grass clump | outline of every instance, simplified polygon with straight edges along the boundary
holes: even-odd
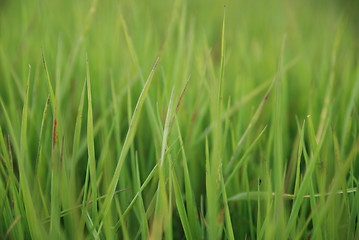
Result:
[[[359,239],[359,196],[358,191],[359,161],[359,103],[358,32],[355,24],[357,3],[349,0],[342,4],[335,1],[303,1],[299,3],[284,0],[223,2],[198,0],[194,1],[64,1],[2,1],[0,5],[0,237],[6,239],[276,239]]]

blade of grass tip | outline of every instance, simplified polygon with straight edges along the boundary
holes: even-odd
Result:
[[[45,57],[42,51],[42,60],[44,67],[48,85],[50,96],[50,100],[52,109],[53,119],[53,124],[52,143],[52,158],[54,158],[55,145],[57,140],[58,132],[57,110],[56,101],[54,91],[51,82],[51,80],[46,61]],[[54,167],[54,163],[53,161],[53,165]],[[54,159],[51,160],[54,161]]]
[[[56,116],[56,111],[55,96],[51,82],[51,79],[49,74],[48,69],[46,62],[45,57],[42,51],[42,59],[46,76],[48,84],[49,91],[51,104],[53,111],[54,116]]]
[[[20,185],[22,192],[25,207],[26,217],[27,221],[29,225],[30,234],[33,239],[39,239],[46,238],[43,231],[41,223],[39,223],[34,205],[30,188],[31,187],[27,184],[32,181],[28,181],[26,172],[26,168],[25,164],[28,159],[27,134],[28,109],[29,94],[30,74],[31,70],[31,66],[29,65],[25,100],[23,108],[22,120],[21,124],[20,151],[20,155],[18,167],[19,167],[20,181]]]
[[[110,209],[110,205],[114,196],[114,195],[122,167],[124,163],[125,158],[134,138],[138,123],[141,111],[146,97],[153,78],[153,76],[159,60],[158,56],[153,67],[143,88],[139,98],[136,105],[130,124],[123,146],[113,177],[107,191],[107,195],[104,201],[104,203],[101,211],[100,218],[102,218],[107,214]],[[100,227],[102,224],[102,219],[101,221]]]
[[[220,76],[219,91],[218,100],[220,109],[219,110],[220,115],[218,115],[219,120],[222,113],[221,110],[223,103],[223,87],[225,68],[225,30],[226,12],[226,5],[224,5],[224,12],[222,26],[221,45],[221,53],[220,72]]]
[[[182,100],[186,92],[190,78],[192,76],[189,76],[180,95],[179,99],[177,103],[175,113],[172,118],[171,125],[170,123],[170,128],[172,128],[172,126],[176,118],[176,115],[178,112],[182,102]]]
[[[170,124],[172,119],[173,111],[172,112],[173,105],[172,107],[174,92],[174,87],[172,90],[168,108],[167,114],[165,122],[163,137],[161,152],[161,155],[159,163],[160,163],[160,168],[161,170],[164,166],[166,149],[167,147],[167,141],[169,136],[171,124]]]
[[[142,84],[145,84],[145,78],[137,56],[136,51],[132,42],[132,40],[129,34],[126,22],[121,11],[120,12],[119,14],[126,41],[127,46],[131,56],[133,64],[135,65],[135,67],[139,73],[140,79]],[[159,140],[158,141],[159,144],[162,138],[162,131],[161,127],[162,127],[159,121],[156,121],[156,116],[154,108],[150,101],[147,101],[145,106],[148,114],[149,114],[149,118],[150,124],[154,130],[153,131],[155,135],[155,141]],[[151,100],[149,96],[149,100]]]
[[[227,117],[228,114],[228,118],[235,114],[242,106],[248,102],[253,99],[263,91],[269,88],[273,82],[273,80],[278,73],[276,72],[273,77],[271,77],[261,84],[256,88],[247,94],[243,97],[231,107],[228,113],[229,114],[225,113],[222,115],[222,121],[224,121]],[[297,64],[301,58],[300,56],[293,59],[283,66],[282,71],[282,72],[286,72],[287,71]],[[196,142],[202,142],[206,135],[207,134],[212,131],[213,127],[214,129],[214,125],[212,122],[201,135],[197,140]]]
[[[222,174],[221,183],[222,193],[224,206],[225,210],[225,214],[227,238],[231,240],[233,240],[235,239],[234,235],[233,230],[231,219],[231,217],[229,209],[227,196],[224,181],[223,176]]]
[[[97,210],[97,184],[96,186],[97,181],[96,166],[95,154],[94,143],[93,122],[92,104],[91,83],[89,65],[88,61],[88,57],[86,55],[86,72],[87,78],[86,76],[88,103],[87,125],[87,132],[88,154],[88,159],[90,171],[90,177],[92,196],[93,201],[92,210],[92,216],[96,216]]]
[[[61,73],[62,54],[63,53],[62,42],[62,37],[61,33],[59,33],[58,38],[56,58],[55,76],[55,96],[59,96],[60,85]],[[58,104],[62,103],[59,100]],[[58,109],[60,109],[60,106],[58,106]]]
[[[213,171],[213,177],[217,175],[219,167],[221,163],[221,156],[222,149],[221,145],[222,141],[222,125],[221,120],[223,104],[223,90],[224,74],[225,62],[224,64],[225,58],[225,31],[226,9],[226,5],[224,5],[223,16],[222,26],[221,41],[221,52],[220,71],[218,97],[215,108],[215,113],[216,119],[214,120],[216,125],[214,134],[213,138],[213,151],[212,155],[213,159],[211,167],[211,171]]]

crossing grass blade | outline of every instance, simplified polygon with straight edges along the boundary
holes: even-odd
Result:
[[[139,196],[138,206],[140,213],[140,218],[141,224],[140,222],[141,227],[142,239],[147,239],[150,233],[149,234],[149,229],[147,221],[146,212],[141,192],[140,191]],[[136,169],[137,187],[138,192],[141,188],[140,184],[140,180],[139,165],[137,155],[136,156],[136,160],[135,165]]]
[[[228,176],[226,176],[225,184],[226,186],[229,182],[234,176],[241,166],[245,165],[248,160],[248,157],[252,151],[253,151],[266,129],[266,127],[263,128],[263,129],[253,141],[246,150],[243,154],[243,155],[238,161],[231,171],[231,172],[228,173]]]
[[[312,175],[315,169],[316,164],[318,160],[320,152],[320,150],[323,144],[324,135],[322,135],[322,137],[315,151],[308,162],[308,165],[304,176],[300,187],[299,188],[297,193],[296,198],[293,203],[293,207],[291,212],[289,218],[287,226],[287,231],[290,232],[294,226],[300,207],[303,201],[303,197],[308,190],[311,183],[310,180],[312,179]],[[327,134],[326,133],[328,125],[327,123],[323,133],[323,134]]]
[[[121,152],[120,157],[119,157],[115,171],[109,187],[107,193],[100,215],[102,219],[107,214],[110,209],[110,207],[116,188],[122,167],[131,144],[135,135],[136,130],[139,120],[142,108],[153,78],[155,70],[158,64],[159,58],[157,58],[155,63],[150,73],[146,82],[138,99],[129,127]]]
[[[32,196],[30,188],[28,181],[28,175],[26,170],[29,163],[26,161],[29,161],[28,151],[27,130],[28,124],[29,102],[29,91],[31,67],[29,65],[28,72],[28,77],[26,87],[26,95],[23,110],[21,127],[20,146],[20,154],[19,168],[20,180],[21,182],[20,187],[22,192],[25,209],[26,214],[27,222],[29,226],[30,233],[32,238],[40,238],[45,235],[41,224],[38,220],[38,218]]]
[[[86,82],[85,80],[81,95],[80,100],[80,101],[77,113],[75,126],[74,135],[72,155],[72,164],[70,176],[70,182],[74,182],[73,179],[74,176],[76,171],[76,164],[78,160],[79,156],[79,147],[81,134],[82,122],[82,117],[83,111],[86,86]]]
[[[44,178],[44,172],[46,171],[45,164],[45,160],[42,154],[43,147],[43,143],[44,127],[47,115],[49,103],[50,103],[50,96],[49,96],[46,101],[43,113],[40,130],[38,147],[37,154],[37,159],[36,176],[39,180],[43,180]]]
[[[172,89],[171,95],[169,100],[165,123],[163,131],[163,136],[161,149],[161,153],[160,157],[158,161],[159,169],[158,173],[159,175],[159,180],[158,184],[154,219],[152,225],[153,230],[152,231],[150,238],[154,239],[158,239],[169,224],[168,223],[170,205],[168,199],[169,197],[166,188],[166,176],[171,177],[171,168],[166,156],[166,151],[168,143],[168,140],[171,128],[171,124],[172,118],[174,113],[173,108],[174,89]],[[179,197],[177,193],[177,198]]]
[[[224,6],[222,26],[221,43],[220,73],[218,84],[218,97],[214,104],[212,108],[212,113],[213,119],[215,123],[215,127],[212,138],[211,160],[209,165],[209,169],[210,173],[206,175],[207,206],[208,214],[207,218],[208,224],[208,235],[209,239],[216,239],[222,237],[222,225],[218,224],[219,210],[219,206],[220,204],[216,196],[216,192],[220,190],[220,177],[221,172],[220,170],[223,160],[221,155],[223,150],[223,145],[222,124],[221,120],[223,104],[223,91],[225,67],[225,32],[226,10],[226,6]]]

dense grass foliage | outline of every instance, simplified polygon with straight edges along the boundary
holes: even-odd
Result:
[[[359,160],[359,81],[358,6],[354,1],[234,1],[184,0],[162,1],[69,0],[59,1],[27,0],[0,1],[0,236],[6,239],[295,239],[359,239],[359,196],[358,192]]]

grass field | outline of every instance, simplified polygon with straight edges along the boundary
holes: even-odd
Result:
[[[0,5],[0,238],[9,239],[291,239],[359,239],[359,40],[359,3],[355,1],[309,1],[254,0],[250,1],[179,0],[165,1],[65,0],[61,1],[27,0],[1,0]]]

